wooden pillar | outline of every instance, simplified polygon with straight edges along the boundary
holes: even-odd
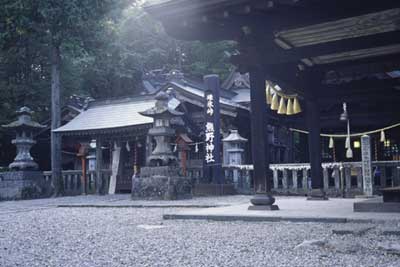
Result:
[[[321,153],[320,126],[319,107],[315,98],[307,100],[307,120],[309,131],[308,139],[309,151],[309,156],[310,160],[312,188],[316,194],[317,190],[323,191],[323,173],[321,163]]]
[[[147,160],[149,156],[150,156],[153,149],[152,147],[152,143],[151,136],[147,135],[146,134],[145,149],[145,161],[147,166]]]
[[[386,174],[386,169],[385,165],[382,165],[378,167],[380,170],[381,175],[380,177],[381,187],[383,187],[383,188],[387,186],[386,181],[387,181]]]
[[[251,95],[251,135],[252,159],[254,168],[253,173],[254,184],[256,193],[263,193],[270,192],[271,188],[271,178],[268,174],[269,170],[269,147],[267,143],[267,121],[266,114],[267,110],[266,103],[265,78],[262,69],[258,67],[259,68],[254,68],[250,71]]]
[[[62,137],[60,133],[52,132],[61,126],[61,105],[60,82],[60,68],[61,62],[60,51],[59,47],[52,47],[51,50],[51,117],[51,160],[52,180],[51,184],[54,191],[54,196],[59,196],[63,194],[64,188],[64,183],[62,175]]]
[[[104,192],[103,185],[102,172],[101,174],[102,164],[102,150],[101,145],[102,147],[102,141],[100,137],[97,137],[96,140],[96,183],[95,181],[96,194],[103,194]]]

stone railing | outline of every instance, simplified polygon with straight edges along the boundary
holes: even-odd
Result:
[[[362,194],[363,182],[361,162],[337,162],[333,163],[322,163],[323,173],[323,183],[324,189],[330,196],[352,196]],[[310,165],[307,163],[290,163],[286,164],[270,164],[273,176],[273,192],[280,194],[306,194],[311,186],[310,175]],[[374,191],[378,195],[381,188],[396,186],[400,185],[400,161],[373,161],[372,164],[373,169],[377,167],[380,171],[380,176],[373,177]],[[250,186],[250,178],[253,167],[252,165],[235,165],[233,166],[224,166],[224,170],[228,171],[228,176],[235,176],[234,173],[236,170],[237,183],[237,187],[241,188],[245,180],[245,188]]]
[[[194,183],[200,183],[203,176],[203,160],[201,159],[190,159],[192,160],[187,160],[187,165],[186,163],[187,171],[187,176],[191,178]]]
[[[63,170],[62,173],[64,187],[64,191],[65,195],[69,195],[70,196],[75,195],[79,195],[84,193],[84,187],[82,186],[83,182],[82,175],[82,170]],[[91,194],[95,193],[96,179],[97,176],[95,171],[88,171],[86,175],[86,193]],[[109,178],[111,174],[111,170],[105,170],[107,169],[101,171],[102,177],[106,183],[105,188],[108,188],[108,184]],[[50,182],[51,180],[51,171],[46,171],[42,173],[44,174],[45,181]]]

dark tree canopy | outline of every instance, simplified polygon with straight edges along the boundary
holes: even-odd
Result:
[[[181,67],[186,74],[201,79],[203,74],[218,73],[224,77],[228,72],[230,67],[225,51],[231,52],[235,47],[233,43],[228,42],[208,43],[176,41],[167,35],[160,24],[154,20],[132,1],[124,0],[73,0],[69,1],[47,0],[38,1],[8,0],[1,0],[0,18],[0,123],[5,123],[13,119],[15,110],[22,105],[28,105],[35,111],[38,121],[49,118],[50,109],[51,61],[51,45],[59,46],[61,59],[60,77],[62,100],[73,94],[88,95],[98,98],[103,98],[130,95],[140,90],[142,73],[148,70],[160,68],[170,69]]]

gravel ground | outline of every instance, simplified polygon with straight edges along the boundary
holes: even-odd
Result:
[[[247,222],[169,221],[162,221],[163,213],[175,212],[180,209],[154,208],[61,208],[49,207],[45,209],[27,210],[0,214],[0,266],[156,266],[303,266],[400,266],[400,255],[385,252],[378,247],[381,242],[400,242],[400,236],[384,236],[380,234],[378,226],[361,236],[332,234],[332,229],[342,228],[344,224]],[[305,240],[323,239],[336,244],[346,244],[345,249],[336,249],[329,246],[317,246],[294,248]],[[355,223],[354,227],[364,226]],[[354,225],[346,224],[347,228]],[[352,247],[347,251],[348,246]]]

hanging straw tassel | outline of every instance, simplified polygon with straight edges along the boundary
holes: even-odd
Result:
[[[288,99],[287,108],[286,116],[287,115],[293,115],[294,113],[293,108],[292,99]]]
[[[130,151],[130,146],[128,140],[126,143],[126,149],[129,153]]]
[[[266,84],[266,101],[269,106],[272,102],[272,98],[270,86],[267,81]]]
[[[272,98],[271,105],[271,110],[278,110],[279,106],[278,101],[278,95],[275,93]]]
[[[353,156],[353,152],[351,148],[349,147],[346,152],[346,158],[352,158]]]
[[[294,113],[292,114],[297,114],[301,112],[302,112],[302,110],[299,102],[297,98],[294,98],[293,109]]]
[[[350,138],[351,137],[347,136],[345,142],[345,147],[346,149],[350,148]]]
[[[330,137],[329,142],[329,148],[334,148],[334,141],[332,137]]]
[[[380,142],[385,142],[386,140],[384,131],[382,130],[380,134]]]
[[[197,142],[195,145],[195,152],[198,153],[199,149],[198,144]]]
[[[287,110],[285,102],[285,98],[281,97],[279,107],[277,113],[280,114],[286,114]]]

